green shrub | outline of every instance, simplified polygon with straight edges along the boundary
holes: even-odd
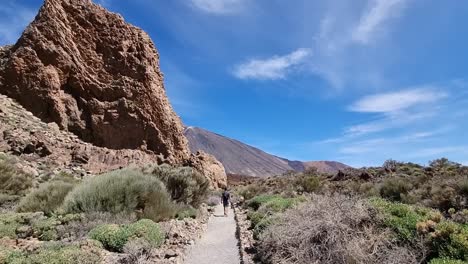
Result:
[[[272,200],[279,198],[281,198],[281,196],[277,195],[258,195],[260,196],[256,196],[251,199],[247,201],[247,206],[254,210],[258,210],[259,207],[264,204]]]
[[[198,211],[194,208],[190,206],[182,206],[178,211],[176,215],[176,218],[180,220],[182,220],[186,218],[191,218],[195,219],[197,217],[198,213]]]
[[[16,250],[6,251],[4,262],[0,262],[0,263],[11,264],[66,264],[73,263],[82,264],[101,263],[101,257],[96,250],[83,250],[76,246],[67,246],[55,243],[54,244],[42,247],[32,253],[26,253]],[[0,261],[2,260],[0,256]]]
[[[139,211],[141,218],[148,218],[157,221],[173,218],[175,214],[176,207],[170,199],[170,197],[161,181],[149,175],[143,174],[141,171],[133,169],[124,169],[111,172],[89,179],[78,186],[68,194],[64,202],[63,209],[67,213],[94,212],[126,213],[131,214]]]
[[[404,195],[406,195],[411,188],[411,185],[405,180],[401,178],[389,178],[385,180],[384,181],[380,187],[380,195],[384,198],[394,201],[401,201]]]
[[[132,239],[137,238],[141,238],[147,241],[151,246],[156,247],[161,246],[165,239],[165,235],[158,224],[148,219],[142,219],[135,223],[127,225],[126,227]]]
[[[425,208],[407,205],[400,203],[395,203],[391,202],[378,198],[372,198],[370,201],[371,205],[377,209],[380,214],[382,220],[385,225],[395,231],[397,235],[400,240],[409,242],[414,239],[417,233],[416,227],[417,223],[426,221],[431,218],[431,214],[435,211]]]
[[[433,259],[428,263],[433,264],[466,264],[466,262],[464,261],[452,259],[444,258],[436,258],[438,259]]]
[[[36,212],[41,211],[49,215],[54,212],[62,205],[63,201],[68,193],[74,188],[74,184],[66,182],[60,181],[52,181],[52,182],[41,184],[38,189],[31,192],[25,197],[21,200],[19,205],[17,209],[18,212]]]
[[[460,259],[468,261],[468,227],[463,225],[448,221],[444,221],[436,226],[435,232],[431,234],[431,242],[434,250],[440,257],[452,259]]]
[[[243,197],[245,200],[249,200],[261,194],[262,193],[266,192],[266,187],[262,185],[258,184],[250,184],[250,185],[243,187],[241,187],[238,191],[239,195]]]
[[[301,176],[296,180],[296,184],[299,188],[298,187],[299,191],[307,192],[308,193],[312,193],[316,191],[320,188],[321,184],[321,181],[319,177],[317,176]]]
[[[204,201],[208,193],[209,183],[207,179],[201,174],[192,168],[188,167],[179,167],[173,168],[168,165],[162,165],[154,168],[151,173],[162,181],[165,185],[173,200],[174,200],[178,203],[182,203],[197,207]]]
[[[25,192],[27,190],[33,186],[33,180],[32,176],[25,173],[19,170],[14,166],[12,161],[6,158],[0,158],[0,192],[4,194],[15,195],[23,195]]]
[[[291,208],[295,205],[306,200],[302,196],[294,198],[284,198],[279,196],[271,195],[264,195],[255,197],[248,202],[249,207],[257,211],[249,211],[247,215],[248,218],[251,222],[251,227],[253,230],[254,238],[258,239],[261,233],[270,225],[275,222],[278,213],[282,213]]]
[[[165,236],[157,223],[147,219],[143,219],[135,223],[121,226],[113,224],[100,225],[91,230],[89,234],[89,237],[102,243],[105,248],[112,251],[121,252],[127,242],[132,239],[143,239],[154,247],[159,247],[163,243]]]
[[[127,242],[130,236],[127,229],[115,224],[107,224],[105,225],[101,225],[96,227],[89,232],[89,237],[98,241],[102,243],[105,248],[112,251],[120,252],[124,246]]]
[[[4,205],[4,204],[12,202],[17,201],[20,197],[16,195],[10,195],[2,193],[0,193],[0,206]]]

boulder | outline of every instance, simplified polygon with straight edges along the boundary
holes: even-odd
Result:
[[[227,186],[227,178],[225,170],[223,165],[213,156],[202,151],[198,151],[197,153],[191,155],[191,157],[186,165],[190,166],[196,169],[202,173],[211,183],[211,188],[222,188]]]

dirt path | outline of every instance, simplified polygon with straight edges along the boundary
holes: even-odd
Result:
[[[216,207],[214,215],[209,219],[207,232],[195,244],[190,250],[186,258],[185,264],[214,264],[218,263],[229,264],[240,264],[240,259],[239,252],[237,244],[238,242],[235,234],[236,230],[236,223],[234,219],[234,212],[230,208],[228,217],[223,217],[223,207],[220,205]]]

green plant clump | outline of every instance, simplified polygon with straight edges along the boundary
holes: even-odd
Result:
[[[19,170],[14,166],[13,161],[2,155],[0,158],[0,193],[4,194],[13,195],[24,195],[27,190],[33,186],[33,181],[32,176],[25,173]]]
[[[428,263],[433,264],[466,264],[466,262],[464,261],[451,259],[443,258],[435,258],[437,259],[433,259]]]
[[[390,202],[380,198],[371,198],[370,201],[371,205],[375,207],[378,210],[382,217],[384,224],[395,231],[399,239],[403,241],[410,241],[414,239],[417,233],[416,227],[417,223],[426,221],[430,219],[431,214],[436,212],[427,208],[412,206],[400,203],[396,203]]]
[[[68,193],[74,188],[75,184],[67,182],[59,181],[54,181],[46,183],[40,185],[39,188],[31,192],[25,197],[21,200],[19,205],[17,209],[18,212],[37,212],[41,211],[49,215],[53,213],[62,205],[63,201]]]
[[[163,232],[158,224],[148,219],[143,219],[135,223],[121,226],[113,224],[100,225],[91,230],[89,234],[89,237],[98,241],[101,242],[106,249],[117,252],[121,252],[127,242],[130,240],[139,238],[144,240],[154,247],[159,247],[163,243],[165,236]]]
[[[251,222],[251,227],[254,233],[254,238],[258,238],[261,233],[270,225],[275,222],[276,216],[278,213],[282,213],[291,208],[297,204],[306,200],[301,196],[294,198],[285,198],[275,195],[261,195],[263,196],[258,196],[248,201],[248,206],[254,211],[249,211],[247,215],[248,218]]]
[[[78,186],[68,194],[64,202],[63,208],[66,213],[74,213],[109,212],[114,214],[121,213],[126,213],[131,214],[137,212],[141,218],[146,218],[158,221],[173,218],[178,207],[171,201],[170,197],[161,181],[154,177],[143,173],[135,169],[124,169],[111,172],[89,179]]]
[[[65,246],[54,242],[53,244],[44,246],[32,253],[27,253],[17,250],[0,249],[0,263],[9,264],[63,264],[76,263],[83,264],[100,263],[102,259],[98,252],[94,250],[83,250],[76,246]]]
[[[190,205],[196,208],[204,201],[208,193],[209,186],[209,182],[202,174],[190,167],[176,167],[174,168],[166,164],[163,164],[152,169],[150,173],[162,181],[165,185],[173,200],[179,203]]]

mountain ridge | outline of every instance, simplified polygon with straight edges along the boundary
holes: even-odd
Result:
[[[190,150],[194,153],[198,151],[203,151],[216,157],[224,166],[227,173],[258,177],[274,176],[283,174],[288,171],[296,171],[301,172],[307,169],[314,167],[320,172],[325,173],[335,173],[342,169],[349,168],[349,166],[335,161],[299,161],[291,160],[270,154],[258,148],[249,145],[242,142],[202,128],[187,125],[184,129],[184,134],[188,141]]]

